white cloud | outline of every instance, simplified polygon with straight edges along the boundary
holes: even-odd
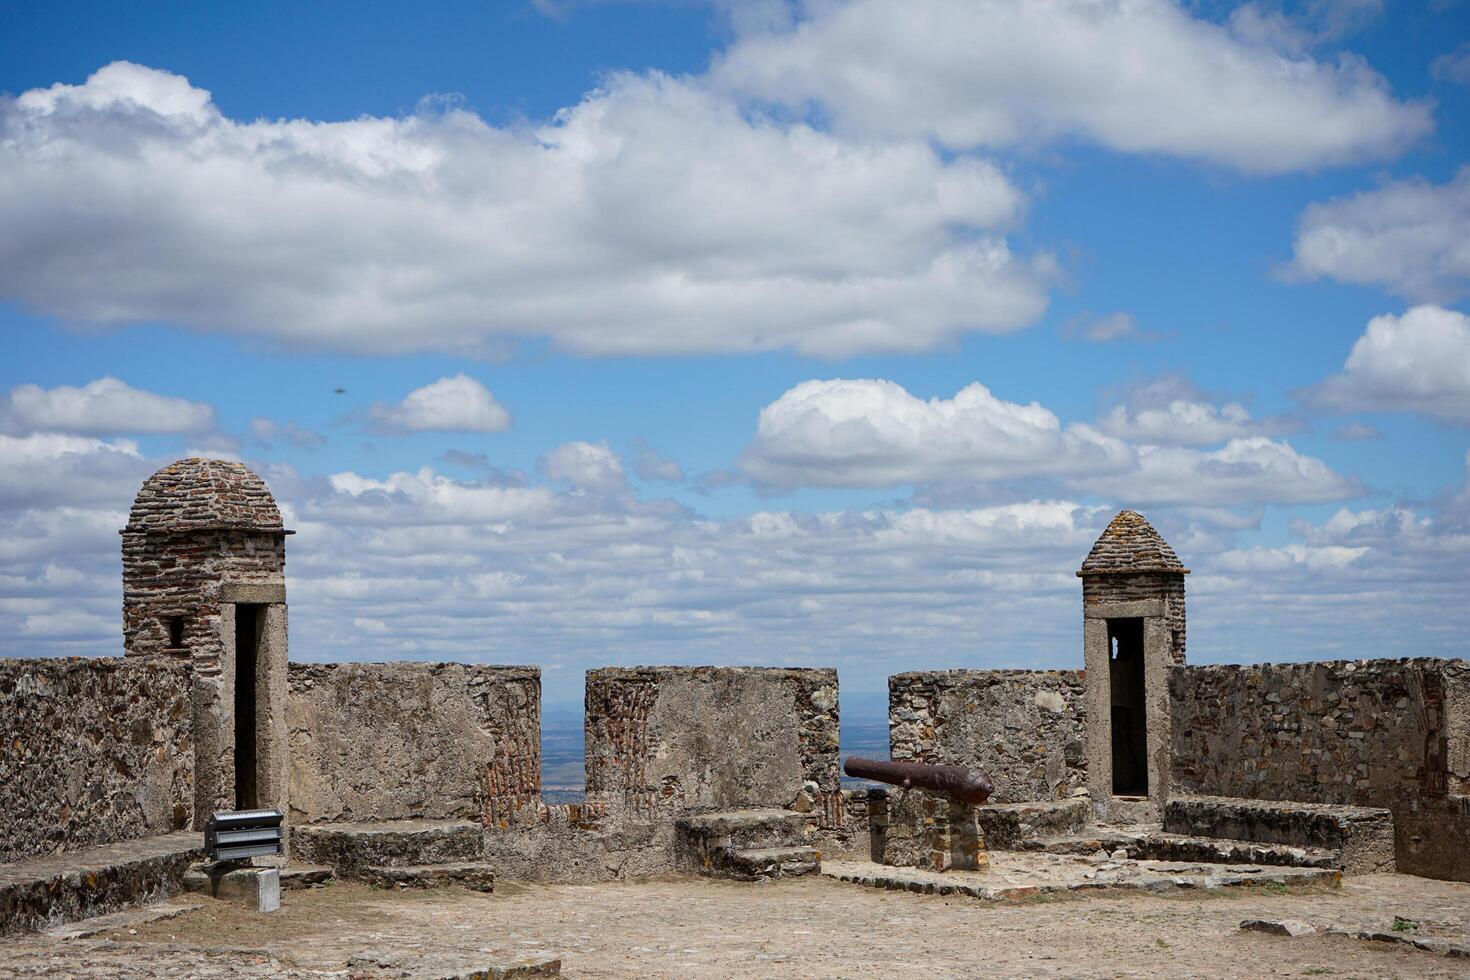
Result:
[[[968,666],[1076,667],[1079,596],[1075,570],[1118,505],[1092,506],[1065,499],[1021,497],[987,507],[792,512],[780,510],[717,518],[697,514],[673,502],[444,478],[431,470],[304,480],[288,469],[257,464],[298,533],[289,542],[293,649],[323,660],[426,659],[535,663],[545,668],[549,697],[573,697],[581,669],[613,663],[744,663],[839,666],[845,689],[875,689],[896,670]],[[1452,653],[1470,625],[1462,572],[1470,556],[1470,489],[1461,486],[1432,517],[1403,507],[1341,512],[1319,524],[1292,524],[1293,541],[1256,548],[1236,546],[1226,534],[1199,533],[1169,507],[1147,512],[1191,568],[1190,653],[1194,661],[1288,659],[1328,656]],[[113,654],[121,649],[118,529],[140,481],[163,460],[136,460],[141,473],[119,478],[94,439],[34,445],[30,455],[46,460],[73,448],[73,483],[107,491],[86,504],[0,499],[0,655]],[[1218,527],[1250,527],[1231,515],[1190,510]]]
[[[1090,341],[1102,343],[1118,340],[1140,335],[1140,331],[1135,318],[1130,314],[1122,312],[1115,312],[1092,322],[1083,329],[1083,336]]]
[[[679,483],[684,481],[684,473],[677,461],[660,455],[646,440],[639,438],[634,440],[635,456],[633,466],[636,476],[642,481]]]
[[[108,441],[64,434],[41,433],[18,437],[0,434],[0,504],[15,506],[42,504],[53,506],[114,500],[124,493],[129,506],[141,481],[150,471],[135,442],[120,439]]]
[[[1354,344],[1341,373],[1302,393],[1307,400],[1323,409],[1339,411],[1402,411],[1418,413],[1452,424],[1470,425],[1470,317],[1457,311],[1434,306],[1418,306],[1397,317],[1388,313],[1371,319],[1364,334]]]
[[[444,378],[412,391],[397,405],[376,404],[370,412],[374,427],[384,432],[409,432],[430,431],[453,432],[496,432],[508,430],[513,422],[510,414],[479,381],[462,374]]]
[[[1081,137],[1123,152],[1160,153],[1222,164],[1251,173],[1284,172],[1393,156],[1433,129],[1429,104],[1394,99],[1384,78],[1349,53],[1329,60],[1282,52],[1280,44],[1193,17],[1180,4],[1166,0],[933,0],[919,5],[898,0],[863,0],[842,4],[805,2],[799,24],[745,34],[717,61],[712,73],[716,81],[746,95],[796,107],[817,102],[841,132],[882,137],[934,138],[950,148],[1007,145],[1030,140]]]
[[[495,127],[469,111],[424,109],[408,117],[240,122],[223,116],[205,91],[174,74],[118,61],[78,85],[59,85],[0,100],[0,295],[55,315],[97,323],[167,321],[202,330],[260,334],[291,344],[375,353],[426,350],[482,354],[517,338],[543,338],[579,354],[655,354],[783,349],[826,355],[928,349],[967,332],[1016,330],[1040,316],[1055,266],[1049,255],[1016,256],[1001,235],[1020,213],[1023,196],[991,163],[942,155],[922,139],[879,142],[846,139],[751,112],[698,79],[619,74],[544,125]]]
[[[1470,167],[1462,167],[1451,181],[1438,186],[1420,178],[1389,182],[1377,189],[1308,206],[1300,219],[1294,242],[1294,257],[1284,271],[1288,278],[1328,278],[1347,283],[1376,286],[1413,300],[1447,302],[1464,294],[1470,282]]]
[[[1285,441],[1256,436],[1232,439],[1219,449],[1211,451],[1160,446],[1139,446],[1137,470],[1122,474],[1079,478],[1073,483],[1107,495],[1123,503],[1159,503],[1208,506],[1242,506],[1260,503],[1288,504],[1329,502],[1359,496],[1365,491],[1357,480],[1338,474],[1319,458],[1301,455]]]
[[[103,377],[80,387],[62,385],[48,389],[35,384],[22,384],[12,389],[0,402],[0,430],[16,434],[50,432],[86,435],[177,433],[196,433],[208,431],[214,424],[214,411],[208,404],[158,394],[134,388],[114,377]]]
[[[1267,434],[1287,427],[1282,419],[1255,420],[1245,406],[1237,402],[1215,404],[1182,377],[1166,376],[1132,388],[1123,403],[1115,406],[1099,421],[1098,428],[1113,436],[1147,444],[1196,446],[1217,445],[1230,439],[1253,435]]]
[[[1133,456],[1127,446],[1084,425],[1063,426],[1054,414],[1037,403],[1023,405],[998,399],[983,385],[974,382],[949,399],[922,400],[889,380],[812,380],[797,385],[761,411],[755,437],[741,454],[737,465],[751,480],[773,486],[889,486],[917,482],[1007,479],[1128,468]]]
[[[1470,85],[1470,41],[1432,60],[1430,68],[1432,77],[1438,80]]]
[[[538,465],[548,478],[558,481],[566,481],[576,488],[597,493],[615,493],[626,488],[625,472],[620,459],[605,442],[593,443],[575,441],[558,446],[540,458]]]

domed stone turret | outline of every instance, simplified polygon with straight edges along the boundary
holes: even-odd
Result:
[[[171,464],[151,475],[138,492],[122,535],[124,653],[131,657],[159,655],[185,659],[193,665],[194,730],[196,739],[195,818],[197,826],[213,811],[281,804],[285,798],[286,613],[284,528],[280,511],[262,479],[241,463],[191,457]]]
[[[238,529],[281,530],[283,526],[281,515],[271,494],[259,476],[240,463],[200,458],[188,458],[173,463],[150,476],[137,494],[125,531],[163,532],[168,531]]]
[[[1124,510],[1118,513],[1095,543],[1077,574],[1082,577],[1115,573],[1162,572],[1188,574],[1188,570],[1182,564],[1173,550],[1141,514],[1131,510]]]

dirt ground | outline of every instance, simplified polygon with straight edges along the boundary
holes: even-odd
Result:
[[[1341,889],[1255,888],[1169,894],[1107,893],[1010,903],[872,889],[820,877],[754,885],[686,878],[589,886],[499,884],[491,896],[464,891],[394,892],[348,883],[285,893],[282,910],[269,916],[214,900],[182,916],[90,939],[64,941],[33,935],[0,942],[0,975],[103,976],[348,976],[347,960],[367,948],[473,962],[540,951],[559,952],[568,977],[978,977],[982,976],[1157,977],[1469,977],[1470,962],[1388,944],[1320,935],[1293,939],[1239,931],[1241,919],[1294,918],[1316,923],[1359,923],[1388,929],[1395,915],[1437,935],[1464,937],[1470,927],[1470,884],[1439,882],[1395,874],[1346,879]]]

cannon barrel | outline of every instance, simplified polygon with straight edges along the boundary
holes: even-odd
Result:
[[[993,784],[989,776],[978,769],[954,765],[938,765],[914,762],[897,762],[850,757],[845,761],[844,770],[848,776],[870,779],[906,788],[921,789],[945,795],[957,801],[978,805],[986,803],[993,789]]]

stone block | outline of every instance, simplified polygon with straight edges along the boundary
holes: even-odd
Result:
[[[890,796],[887,828],[882,835],[882,858],[885,865],[924,868],[936,871],[955,870],[978,870],[989,866],[989,857],[978,807],[919,790],[907,790]]]
[[[260,912],[273,912],[280,908],[281,882],[279,868],[236,867],[207,865],[192,870],[185,876],[184,885],[187,891],[205,894],[217,899],[251,906]]]

